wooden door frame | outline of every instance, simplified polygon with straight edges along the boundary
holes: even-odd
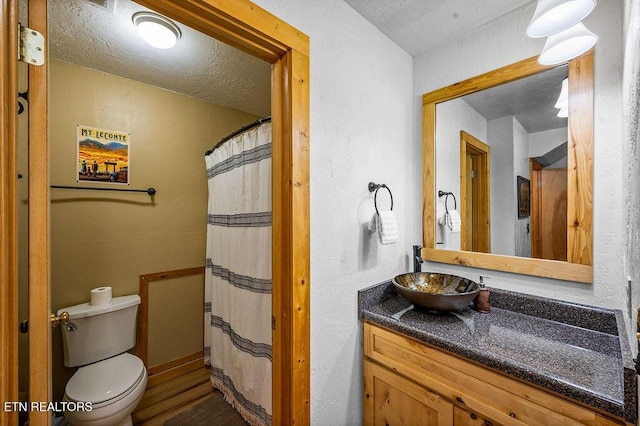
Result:
[[[490,209],[490,146],[481,141],[463,130],[460,130],[460,211],[461,217],[465,217],[467,205],[466,194],[466,184],[467,180],[466,169],[466,157],[468,153],[482,157],[481,161],[481,165],[478,175],[480,191],[479,196],[479,204],[484,207],[480,209],[483,213],[479,217],[474,213],[474,219],[480,219],[474,222],[486,222],[488,225],[479,232],[474,231],[474,241],[479,233],[480,244],[483,248],[482,252],[490,252],[491,244]],[[462,220],[461,225],[461,250],[466,250],[465,248],[468,244],[465,238],[467,225],[466,220]],[[474,209],[477,204],[474,199]]]
[[[0,159],[0,314],[0,342],[3,346],[0,354],[0,400],[5,401],[18,401],[18,271],[17,246],[18,242],[17,197],[17,98],[18,91],[17,74],[17,41],[18,7],[17,0],[0,0],[0,74],[2,78],[0,82]],[[0,409],[0,425],[18,424],[18,412],[6,412]]]
[[[264,60],[272,64],[272,142],[273,260],[273,399],[272,414],[273,424],[310,424],[310,305],[309,152],[309,38],[300,31],[247,0],[138,0],[140,4]],[[1,287],[2,343],[7,345],[0,356],[0,374],[2,378],[2,396],[5,401],[17,401],[17,275],[16,156],[17,92],[16,36],[18,0],[0,0],[2,15],[0,23],[2,52],[0,62],[2,76],[2,117],[1,150],[0,217],[2,253],[0,263],[3,283]],[[47,100],[46,68],[42,68],[30,77],[29,109],[31,117],[45,121],[38,126],[37,143],[30,147],[30,206],[41,206],[45,209],[30,215],[29,233],[30,237],[30,289],[34,283],[34,301],[40,308],[30,313],[31,333],[37,327],[46,331],[49,351],[40,351],[42,357],[50,358],[49,301],[49,194],[46,110]],[[30,20],[29,26],[46,34],[46,6]],[[31,401],[50,401],[50,382],[45,393],[41,393],[43,385],[40,381],[39,388],[31,389]],[[48,413],[34,415],[31,424],[36,426],[50,424]],[[12,424],[17,415],[0,410],[0,424]],[[50,359],[43,365],[39,365],[39,376],[50,381]]]
[[[530,158],[531,195],[531,209],[530,213],[531,233],[531,257],[536,258],[542,258],[541,247],[541,227],[540,223],[541,205],[541,195],[539,183],[541,178],[541,173],[543,166],[534,159]]]

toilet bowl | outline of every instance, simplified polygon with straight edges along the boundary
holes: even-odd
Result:
[[[120,426],[132,424],[131,414],[141,399],[147,383],[147,374],[142,360],[126,352],[136,345],[136,317],[141,298],[137,295],[113,297],[108,303],[93,305],[89,302],[60,309],[57,314],[67,313],[68,319],[62,330],[65,367],[79,367],[66,386],[64,399],[67,403],[64,416],[72,425],[103,426]]]
[[[65,391],[64,400],[68,402],[77,402],[76,407],[86,407],[90,406],[90,410],[65,411],[65,418],[73,425],[96,426],[119,426],[132,425],[131,414],[142,398],[147,382],[147,372],[141,360],[135,356],[128,353],[123,353],[114,357],[81,367],[77,371],[68,382]],[[74,403],[66,406],[74,407]]]

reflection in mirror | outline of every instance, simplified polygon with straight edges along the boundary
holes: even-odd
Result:
[[[568,67],[564,65],[520,79],[436,104],[436,216],[438,225],[436,229],[437,248],[490,253],[513,256],[544,258],[567,261],[566,235],[568,118],[558,116],[558,105],[563,82],[568,76]],[[453,203],[437,196],[439,190],[452,193],[458,201],[461,228],[457,233],[443,217],[453,208]]]
[[[592,283],[593,123],[593,50],[560,67],[540,65],[535,56],[423,95],[423,239],[422,258],[430,261],[588,283]],[[536,96],[546,94],[546,115],[560,114],[569,118],[548,125],[540,118],[529,120],[524,107],[537,105]],[[517,85],[533,85],[533,90],[504,98],[499,93],[509,91],[513,82]],[[543,189],[551,181],[560,188],[550,202],[538,190],[541,180]],[[566,109],[557,99],[565,77],[568,94]],[[485,111],[484,105],[487,98],[496,98],[495,103]],[[541,83],[548,76],[553,76],[554,83]]]

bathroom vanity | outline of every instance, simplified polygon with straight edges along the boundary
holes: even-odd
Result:
[[[359,312],[364,328],[364,424],[477,425],[614,425],[635,424],[637,415],[637,386],[635,369],[621,312],[492,289],[490,314],[481,314],[469,308],[456,312],[435,313],[413,308],[396,292],[392,284],[387,282],[361,290],[359,294]]]

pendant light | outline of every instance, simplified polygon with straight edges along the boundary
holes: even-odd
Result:
[[[530,37],[535,38],[546,37],[563,31],[572,27],[589,15],[596,5],[596,0],[539,0],[532,19],[525,33]]]
[[[564,78],[562,82],[560,94],[556,103],[554,106],[555,108],[564,109],[568,108],[568,78]]]
[[[174,46],[181,36],[181,32],[177,25],[168,19],[158,14],[151,12],[138,12],[133,15],[132,20],[140,35],[147,43],[156,48],[161,49],[168,49]]]
[[[590,31],[580,22],[568,29],[548,37],[542,52],[538,58],[538,62],[543,65],[552,65],[566,62],[584,53],[590,49],[596,44],[598,37]]]

